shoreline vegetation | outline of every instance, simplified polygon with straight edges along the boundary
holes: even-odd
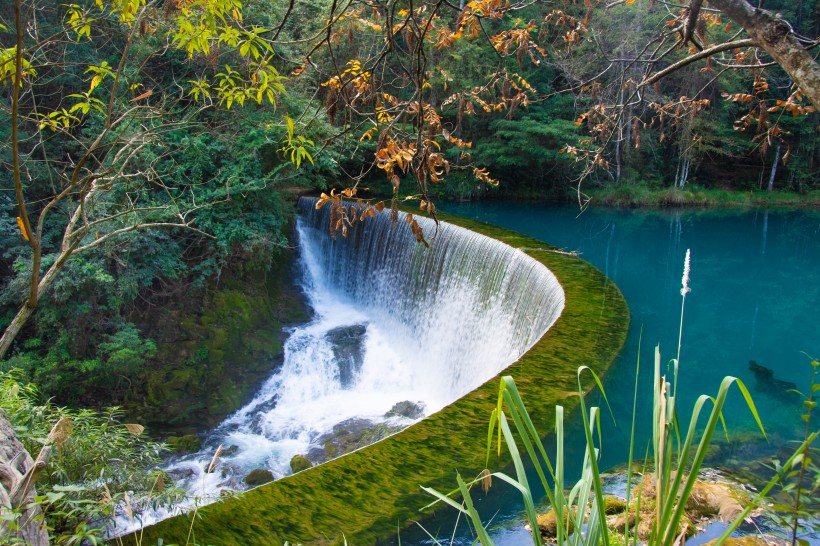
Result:
[[[640,207],[669,209],[682,208],[708,209],[723,208],[737,210],[760,208],[772,208],[808,210],[820,209],[820,189],[801,192],[778,190],[770,192],[763,189],[739,189],[707,187],[692,183],[682,188],[667,186],[622,183],[615,185],[594,186],[587,184],[581,186],[580,201],[577,187],[566,186],[554,191],[529,191],[516,188],[513,182],[507,187],[502,179],[498,188],[486,188],[479,192],[459,192],[446,185],[430,189],[433,202],[454,201],[468,202],[485,201],[501,202],[518,201],[581,205],[595,207],[636,208]],[[367,184],[368,190],[361,189],[359,195],[369,198],[389,200],[393,191],[380,181]],[[315,194],[308,189],[304,194]],[[408,197],[403,194],[400,199]]]
[[[683,188],[649,188],[631,185],[620,185],[591,190],[584,192],[591,198],[590,205],[623,208],[646,207],[677,208],[758,208],[762,207],[812,209],[820,209],[820,191],[814,191],[802,194],[791,192],[744,191],[721,189],[708,189],[693,185]],[[577,199],[574,194],[570,199]]]

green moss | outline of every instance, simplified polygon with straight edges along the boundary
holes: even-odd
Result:
[[[556,510],[552,509],[542,515],[538,516],[537,521],[540,533],[547,540],[556,538],[558,531],[558,520]],[[569,510],[564,507],[564,516],[562,520],[564,528],[567,533],[571,534],[575,531],[573,520],[570,516]],[[575,511],[572,516],[575,517]]]
[[[626,510],[626,502],[618,497],[610,496],[604,496],[604,510],[607,515],[613,515],[621,513]]]
[[[274,477],[271,471],[264,469],[254,469],[246,475],[243,481],[247,485],[251,487],[255,487],[274,481]]]
[[[484,468],[487,425],[498,392],[497,377],[437,413],[385,440],[308,470],[198,510],[195,532],[213,544],[344,543],[368,545],[386,537],[395,537],[397,525],[404,527],[424,516],[418,511],[432,499],[418,487],[422,485],[451,490],[457,470],[462,476],[474,475]],[[448,216],[443,219],[490,236],[522,250],[551,269],[561,283],[566,295],[566,307],[557,322],[529,351],[502,373],[512,375],[538,429],[546,434],[554,424],[554,406],[560,402],[567,410],[577,405],[576,369],[585,364],[601,374],[609,367],[625,341],[630,313],[618,288],[590,264],[579,258],[554,252],[554,248],[538,240],[478,222]],[[182,541],[188,536],[191,522],[187,514],[164,521],[143,531],[145,544],[162,537],[165,542]],[[506,467],[508,460],[490,460],[490,468]]]
[[[166,439],[167,443],[170,449],[173,451],[181,453],[193,453],[198,451],[201,449],[202,443],[201,439],[195,435],[186,435],[184,436],[171,436]]]
[[[284,338],[283,325],[305,319],[308,313],[299,289],[292,280],[293,252],[285,252],[278,258],[272,271],[244,271],[233,274],[227,270],[216,287],[207,287],[198,292],[193,292],[166,308],[157,309],[145,319],[143,326],[147,336],[157,340],[157,357],[143,372],[136,384],[140,387],[132,393],[125,405],[131,417],[150,426],[153,430],[188,431],[214,425],[248,401],[253,392],[278,364],[282,356]]]
[[[312,467],[312,462],[302,455],[295,455],[290,462],[290,466],[293,473],[297,473]]]

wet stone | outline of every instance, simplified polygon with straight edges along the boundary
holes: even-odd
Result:
[[[364,356],[364,343],[367,329],[365,325],[358,324],[349,326],[338,327],[329,331],[325,334],[325,339],[332,345],[332,349],[339,368],[339,378],[343,388],[349,388],[355,381],[356,376],[362,367]]]
[[[171,450],[178,453],[194,453],[200,450],[202,446],[202,441],[197,435],[186,435],[184,436],[171,436],[167,438],[168,445]]]
[[[313,466],[312,462],[309,459],[302,455],[297,454],[291,459],[290,464],[291,469],[293,473],[296,473],[307,469]]]
[[[322,446],[311,449],[305,456],[315,464],[324,462],[374,443],[404,428],[400,426],[394,426],[384,423],[375,423],[367,419],[359,418],[352,418],[337,424],[332,431],[317,438],[315,444]]]
[[[404,417],[410,419],[418,419],[424,416],[425,407],[422,402],[403,401],[395,404],[385,415],[385,417]]]
[[[253,487],[274,481],[274,475],[270,470],[264,469],[254,469],[245,476],[243,481],[248,487]]]

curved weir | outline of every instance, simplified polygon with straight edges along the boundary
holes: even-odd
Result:
[[[537,341],[559,316],[564,306],[564,293],[554,275],[542,264],[520,251],[484,235],[447,223],[441,223],[437,230],[433,220],[416,218],[432,243],[429,249],[416,242],[401,213],[396,221],[390,222],[388,210],[352,226],[347,237],[329,235],[330,205],[315,210],[315,200],[303,198],[299,202],[299,232],[303,258],[310,273],[312,298],[338,300],[354,307],[368,317],[390,342],[393,361],[381,363],[380,368],[402,366],[406,371],[406,387],[423,401],[428,411],[436,411],[491,378],[515,360]]]
[[[552,421],[554,403],[574,406],[575,369],[583,363],[602,373],[621,348],[628,325],[628,311],[618,289],[585,261],[558,252],[541,242],[459,218],[436,228],[432,221],[416,216],[432,248],[418,244],[402,218],[394,224],[385,212],[352,229],[346,238],[329,236],[329,205],[316,212],[313,200],[301,199],[298,228],[309,296],[317,315],[313,323],[294,331],[286,347],[286,361],[252,402],[220,426],[241,429],[240,422],[256,422],[266,438],[262,443],[270,452],[281,451],[273,465],[268,452],[267,465],[279,477],[288,458],[323,441],[322,433],[353,416],[390,424],[393,430],[413,424],[388,439],[216,504],[199,509],[194,529],[197,537],[210,543],[276,543],[341,542],[343,534],[350,543],[371,543],[422,517],[417,510],[430,501],[418,485],[448,488],[454,484],[456,470],[468,476],[483,468],[487,421],[492,410],[499,372],[512,373],[542,432]],[[191,525],[188,514],[145,528],[143,540],[185,541]],[[404,401],[416,403],[429,416],[419,422],[388,415],[392,404]],[[351,355],[328,343],[340,332],[347,337],[352,330],[361,341],[361,354]],[[300,351],[304,358],[289,361],[288,351]]]

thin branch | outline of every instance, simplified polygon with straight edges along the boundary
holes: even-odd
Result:
[[[217,239],[213,235],[193,227],[187,223],[162,222],[138,224],[112,231],[85,245],[77,247],[74,252],[79,253],[98,246],[109,239],[135,230],[150,229],[162,227],[169,228],[179,228],[189,230],[211,239]]]
[[[732,49],[744,47],[751,47],[755,45],[754,41],[750,39],[744,39],[731,42],[724,43],[703,50],[679,61],[656,73],[642,82],[638,84],[638,88],[651,85],[668,75],[694,62],[711,56],[720,52]]]

